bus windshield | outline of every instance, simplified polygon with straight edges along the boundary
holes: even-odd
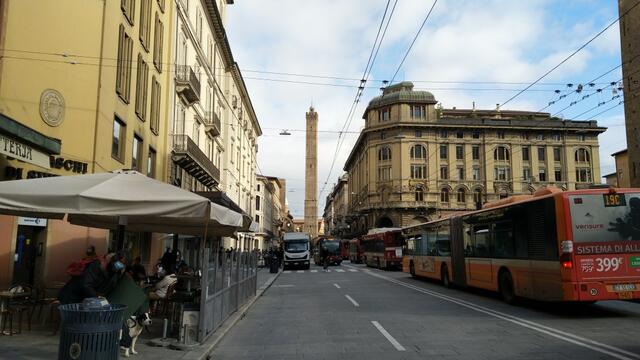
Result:
[[[308,250],[308,242],[304,241],[289,241],[285,242],[285,251],[290,252],[302,252]]]
[[[330,252],[334,252],[338,251],[339,247],[339,242],[335,241],[327,241],[323,243],[322,246],[326,246],[327,250]]]
[[[593,242],[609,242],[631,240],[640,240],[640,193],[604,193],[606,194],[573,195],[569,196],[573,235],[573,240],[578,243]]]

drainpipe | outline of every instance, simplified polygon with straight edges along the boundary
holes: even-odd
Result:
[[[99,69],[98,76],[97,92],[95,112],[94,133],[93,147],[92,168],[92,173],[96,173],[96,155],[97,143],[98,131],[99,125],[98,127],[100,112],[99,110],[100,106],[101,92],[102,86],[101,82],[103,70],[103,61],[105,25],[106,1],[108,0],[102,0],[103,4],[102,13],[101,34],[100,43]]]

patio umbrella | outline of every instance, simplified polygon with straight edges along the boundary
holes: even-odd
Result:
[[[211,235],[227,236],[242,228],[246,221],[243,215],[220,205],[211,203],[208,199],[165,183],[150,178],[135,171],[120,171],[116,172],[43,178],[0,182],[0,214],[59,219],[68,214],[67,220],[73,224],[96,228],[115,229],[123,225],[130,231],[137,231],[202,235],[205,230]]]

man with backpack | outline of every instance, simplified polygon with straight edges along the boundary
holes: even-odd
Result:
[[[69,265],[66,272],[72,277],[60,291],[58,298],[61,304],[80,303],[86,298],[101,296],[108,294],[116,285],[124,271],[125,267],[120,256],[112,254],[102,257],[96,255],[94,246],[88,246],[86,253],[86,257]]]

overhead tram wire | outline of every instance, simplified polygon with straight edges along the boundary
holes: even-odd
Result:
[[[429,11],[425,17],[421,25],[413,39],[403,58],[395,72],[390,81],[390,84],[392,84],[394,80],[404,63],[412,48],[420,34],[426,22],[430,16],[438,0],[434,0],[434,1]]]
[[[616,19],[582,45],[559,63],[552,68],[546,72],[541,76],[522,90],[501,104],[500,103],[500,108],[516,98],[543,79],[562,65],[600,36],[611,27],[615,24],[623,17],[631,11],[640,4],[640,0],[638,2],[621,15]]]
[[[398,0],[395,0],[394,4],[390,13],[385,28],[380,36],[380,31],[382,30],[391,0],[388,0],[377,33],[370,55],[357,91],[344,124],[338,136],[336,147],[329,171],[321,189],[321,193],[325,190],[330,178],[340,149],[344,141],[342,134],[349,127],[355,113],[357,106],[364,91],[366,83],[375,62],[380,47],[383,41],[389,25],[395,11]]]

